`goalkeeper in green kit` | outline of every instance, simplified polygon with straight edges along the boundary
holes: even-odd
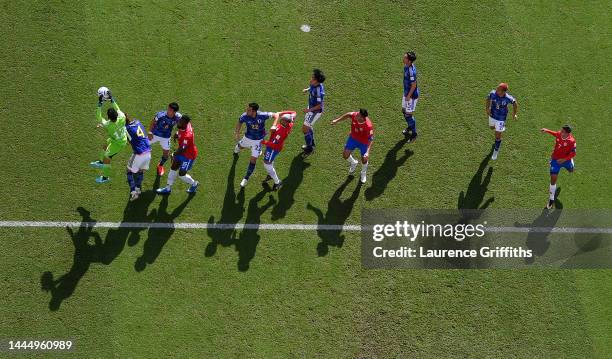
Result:
[[[111,163],[111,159],[125,147],[127,143],[127,135],[125,126],[126,122],[126,117],[117,104],[111,94],[109,89],[106,94],[100,94],[96,113],[96,117],[99,122],[95,128],[104,128],[108,136],[107,142],[100,154],[100,159],[89,164],[93,167],[102,169],[102,175],[96,178],[96,183],[102,184],[110,181]],[[108,121],[102,117],[102,108],[105,97],[110,99],[112,107],[107,110]]]

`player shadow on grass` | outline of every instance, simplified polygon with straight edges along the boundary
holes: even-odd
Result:
[[[250,261],[254,258],[257,246],[261,238],[261,237],[258,233],[261,216],[270,208],[277,203],[274,197],[270,195],[267,202],[260,206],[259,202],[269,193],[272,191],[268,184],[264,184],[264,189],[249,201],[246,218],[246,223],[250,226],[243,229],[235,242],[235,248],[238,253],[238,271],[247,271],[250,266]]]
[[[338,189],[334,193],[329,201],[326,213],[324,215],[321,209],[315,207],[308,203],[307,208],[315,213],[318,219],[317,231],[320,241],[317,245],[317,255],[322,256],[328,255],[329,250],[329,246],[342,247],[345,237],[342,233],[342,230],[329,229],[325,229],[326,226],[333,225],[340,226],[344,225],[350,214],[359,195],[362,185],[359,181],[350,197],[344,200],[339,199],[348,185],[353,180],[354,176],[348,176]]]
[[[41,288],[51,293],[51,299],[49,303],[49,309],[54,311],[59,309],[62,302],[73,294],[79,282],[89,269],[92,263],[110,264],[121,252],[125,245],[125,241],[117,241],[107,238],[103,241],[99,233],[94,230],[95,224],[97,221],[91,218],[90,212],[80,206],[76,209],[82,217],[81,225],[75,230],[71,227],[66,227],[66,231],[71,238],[74,248],[73,262],[69,271],[55,280],[51,271],[44,272],[41,277]],[[93,243],[89,242],[93,239]]]
[[[128,246],[135,246],[140,240],[140,234],[145,228],[144,226],[137,228],[130,223],[150,223],[154,220],[155,216],[154,212],[149,213],[149,207],[154,201],[157,195],[155,190],[159,187],[160,181],[160,176],[156,176],[153,184],[150,190],[144,191],[136,201],[128,202],[125,208],[122,223],[118,229],[110,229],[106,238],[127,239]]]
[[[398,170],[414,153],[408,149],[405,150],[404,154],[397,158],[398,153],[406,143],[408,139],[404,138],[395,144],[396,145],[388,151],[382,164],[372,176],[372,183],[370,187],[365,190],[364,194],[367,201],[371,201],[383,194],[389,184],[397,174]]]
[[[304,177],[304,172],[311,164],[305,161],[301,152],[300,154],[296,155],[292,161],[287,177],[282,180],[283,185],[278,192],[278,203],[273,207],[271,216],[272,220],[280,219],[285,217],[288,211],[293,205],[295,203],[294,196]]]
[[[576,233],[573,238],[574,243],[577,249],[575,253],[568,257],[560,266],[560,268],[574,269],[578,268],[589,269],[598,268],[605,269],[609,268],[609,247],[612,239],[610,235],[601,233],[597,234],[587,233]]]
[[[209,226],[214,224],[223,226],[224,228],[220,229],[208,227],[207,233],[211,240],[205,250],[205,256],[208,257],[215,255],[218,246],[221,245],[225,247],[232,245],[236,240],[236,234],[235,225],[242,217],[244,213],[245,195],[243,188],[236,194],[235,185],[235,179],[236,165],[238,157],[235,155],[227,178],[227,183],[219,221],[215,223],[215,216],[210,216],[208,222]]]
[[[148,235],[146,240],[143,245],[143,252],[141,256],[137,258],[134,267],[137,272],[143,271],[147,265],[153,264],[158,257],[175,230],[173,225],[168,227],[150,227],[148,231]],[[188,204],[194,197],[196,193],[189,193],[186,199],[170,213],[167,212],[169,196],[165,195],[162,199],[157,210],[152,210],[152,216],[154,219],[153,223],[173,223],[176,218],[181,214]]]
[[[532,251],[533,255],[532,257],[526,257],[524,261],[528,264],[531,264],[535,262],[535,258],[543,256],[546,253],[550,246],[550,241],[548,237],[562,214],[563,204],[558,198],[561,188],[557,188],[555,195],[555,209],[552,210],[544,208],[536,219],[528,224],[515,222],[515,227],[524,227],[531,228],[527,235],[526,242],[526,247]],[[537,228],[537,230],[532,229]]]
[[[73,294],[79,282],[89,269],[91,263],[111,264],[123,250],[127,241],[128,245],[134,245],[139,241],[140,233],[144,228],[128,228],[133,226],[123,225],[132,222],[150,222],[153,218],[147,214],[150,205],[155,197],[155,190],[144,191],[138,200],[134,202],[128,202],[124,210],[124,215],[119,228],[109,230],[104,240],[94,228],[97,221],[91,218],[90,212],[81,207],[76,208],[82,218],[79,228],[75,231],[70,227],[65,227],[74,245],[73,264],[69,271],[55,280],[51,271],[44,272],[41,277],[41,288],[52,293],[49,308],[54,311],[59,309],[62,302]],[[155,181],[153,189],[159,185],[159,177]],[[89,242],[93,238],[93,245]]]
[[[491,147],[491,151],[484,157],[470,182],[466,191],[461,191],[458,198],[458,209],[485,209],[494,201],[494,197],[491,197],[484,201],[493,172],[493,168],[490,166],[486,174],[483,178],[485,168],[486,168],[490,160],[493,150]]]

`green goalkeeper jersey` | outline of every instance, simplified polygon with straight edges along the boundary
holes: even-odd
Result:
[[[126,120],[126,116],[120,109],[116,102],[112,100],[112,105],[115,109],[117,111],[118,115],[116,122],[114,122],[107,120],[102,117],[102,107],[100,104],[97,108],[96,113],[97,120],[101,123],[102,127],[106,130],[110,141],[112,142],[124,144],[127,143],[127,134],[125,126]]]

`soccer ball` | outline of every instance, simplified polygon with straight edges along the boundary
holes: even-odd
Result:
[[[103,86],[99,88],[97,92],[99,98],[101,95],[104,100],[108,100],[110,98],[109,93],[109,89],[106,87]]]

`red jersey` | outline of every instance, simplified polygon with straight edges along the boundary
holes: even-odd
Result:
[[[262,141],[262,144],[266,145],[266,146],[271,148],[276,151],[281,151],[283,147],[285,139],[286,139],[292,130],[293,126],[293,122],[290,122],[287,127],[285,127],[279,124],[277,128],[271,131],[270,138],[271,139]]]
[[[361,123],[356,119],[360,112],[353,112],[351,115],[351,131],[350,136],[355,140],[363,144],[369,144],[373,139],[373,126],[369,118],[367,116],[365,122]]]
[[[576,156],[576,142],[574,138],[570,133],[567,138],[563,139],[560,131],[556,131],[546,130],[546,132],[556,137],[555,146],[551,158],[555,160],[562,159],[569,160]]]
[[[179,148],[184,149],[181,155],[190,160],[195,160],[198,154],[198,150],[195,144],[194,139],[194,135],[191,123],[187,123],[187,128],[183,130],[179,129],[177,133],[178,135],[178,142]]]

